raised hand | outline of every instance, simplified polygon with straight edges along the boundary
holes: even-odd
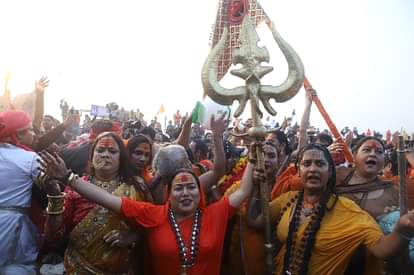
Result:
[[[75,114],[70,114],[63,123],[65,127],[66,128],[70,127],[68,126],[76,125],[79,117],[79,115]]]
[[[45,88],[47,88],[49,86],[49,82],[51,82],[46,78],[48,77],[42,77],[37,81],[35,81],[35,91],[38,92],[44,92]]]
[[[396,228],[397,232],[404,238],[409,239],[414,238],[414,210],[411,210],[406,214],[402,216],[401,217],[398,222]]]
[[[41,167],[39,169],[49,177],[53,179],[58,179],[64,182],[69,173],[69,171],[67,168],[65,163],[62,158],[57,155],[56,153],[52,154],[51,154],[45,150],[40,153],[41,159],[39,161]]]
[[[340,164],[344,162],[344,152],[345,148],[343,143],[336,141],[329,146],[328,145],[328,149],[331,155],[333,160],[334,160],[336,165]]]
[[[214,115],[211,116],[210,124],[213,134],[218,136],[222,136],[227,126],[228,122],[225,118],[227,112],[225,112],[216,120]]]

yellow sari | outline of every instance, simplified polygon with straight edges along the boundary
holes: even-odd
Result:
[[[116,214],[98,205],[73,229],[70,235],[69,243],[65,253],[65,266],[66,274],[127,274],[132,265],[132,261],[136,252],[128,248],[111,247],[103,241],[103,236],[113,230],[137,230],[136,228],[132,228]],[[123,183],[113,192],[114,195],[125,197],[139,201],[143,200],[141,194],[135,190],[134,186]]]
[[[376,243],[383,235],[381,230],[375,221],[369,214],[362,210],[352,201],[343,197],[339,197],[335,206],[332,211],[327,211],[322,220],[311,255],[308,268],[308,275],[337,275],[344,274],[353,253],[360,245],[367,247],[368,249]],[[284,257],[286,250],[285,244],[287,240],[290,220],[294,207],[292,204],[284,213],[277,228],[277,237],[284,245],[276,257],[276,274],[282,274]],[[271,219],[274,221],[281,210],[298,192],[289,192],[273,200],[270,205]],[[365,270],[365,274],[380,274],[381,261],[377,260],[371,265],[369,270]],[[297,233],[297,240],[301,239],[303,235],[308,222],[299,226]],[[300,243],[298,240],[294,249],[297,250]]]

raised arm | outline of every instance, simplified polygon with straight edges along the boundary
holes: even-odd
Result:
[[[213,135],[214,157],[214,165],[212,170],[200,176],[200,181],[204,191],[206,194],[210,192],[211,187],[215,184],[225,175],[226,169],[225,170],[226,165],[226,161],[223,143],[223,134],[226,128],[227,122],[225,119],[226,112],[220,117],[216,121],[213,115],[211,118],[211,128]]]
[[[192,118],[192,114],[190,114],[190,115],[186,117],[184,122],[180,133],[178,137],[174,143],[182,146],[187,149],[189,144],[191,132]]]
[[[61,136],[62,136],[63,132],[71,125],[76,123],[76,115],[69,115],[67,119],[62,123],[57,126],[50,131],[39,138],[36,143],[33,147],[34,151],[39,152],[46,149],[47,148]]]
[[[252,178],[254,168],[254,164],[248,163],[244,172],[241,182],[240,188],[233,193],[229,196],[229,202],[233,207],[238,208],[249,195],[251,194],[253,185]]]
[[[393,256],[397,254],[403,250],[404,246],[408,246],[409,241],[414,238],[414,210],[411,210],[400,218],[396,226],[392,232],[388,235],[384,236],[375,244],[369,248],[370,252],[378,258],[384,259],[388,259]]]
[[[308,139],[306,131],[307,129],[310,125],[310,117],[312,102],[312,95],[317,93],[314,89],[310,88],[305,91],[305,108],[302,117],[299,132],[298,151],[306,145],[308,141]]]
[[[56,154],[53,155],[45,151],[40,154],[42,158],[40,162],[41,166],[41,170],[48,176],[53,179],[57,179],[65,184],[69,186],[81,195],[90,201],[98,204],[108,209],[117,213],[120,213],[121,205],[121,198],[117,197],[94,185],[83,180],[76,175],[70,172],[67,168],[64,161]]]
[[[45,88],[49,86],[49,81],[46,77],[42,77],[39,81],[35,81],[35,88],[34,92],[36,96],[35,103],[35,112],[34,116],[33,125],[39,129],[41,129],[41,124],[43,119],[44,109],[44,94]]]

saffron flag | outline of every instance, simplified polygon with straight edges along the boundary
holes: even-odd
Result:
[[[217,67],[217,79],[221,80],[227,72],[232,63],[232,53],[234,49],[240,48],[241,44],[239,37],[240,36],[241,26],[244,16],[249,15],[256,27],[262,22],[266,20],[270,22],[268,17],[260,5],[257,0],[219,0],[218,11],[217,10],[216,20],[210,38],[210,44],[212,49],[218,43],[226,26],[229,28],[229,38],[227,41],[224,53],[220,56]]]
[[[161,104],[160,108],[156,115],[157,115],[161,114],[165,112],[165,109],[163,104]]]

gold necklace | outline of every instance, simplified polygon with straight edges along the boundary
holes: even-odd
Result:
[[[115,188],[119,186],[119,181],[118,179],[109,181],[102,181],[95,178],[94,178],[92,182],[97,186],[104,190],[108,191],[114,187],[116,187]]]

